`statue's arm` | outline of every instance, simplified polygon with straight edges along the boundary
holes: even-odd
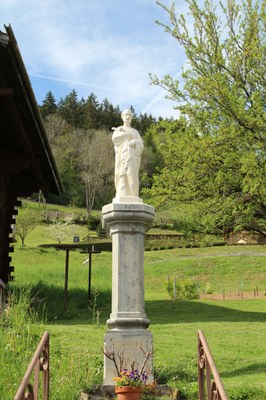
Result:
[[[115,129],[112,138],[113,143],[116,144],[120,144],[120,143],[125,141],[126,140],[130,140],[132,136],[130,133],[131,132],[126,131],[123,126],[122,127],[116,128]]]
[[[136,152],[136,155],[139,156],[142,154],[144,148],[143,141],[141,137],[133,139],[129,142],[130,147],[134,148]]]

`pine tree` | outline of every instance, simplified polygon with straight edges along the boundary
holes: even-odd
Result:
[[[52,92],[50,91],[48,91],[40,107],[41,114],[43,118],[47,117],[48,115],[55,114],[57,111],[57,106],[55,98]]]
[[[99,129],[100,125],[100,106],[97,97],[94,93],[91,93],[84,104],[84,126],[83,124],[84,129]]]
[[[83,122],[82,113],[82,101],[80,101],[79,102],[77,93],[75,89],[73,89],[64,99],[60,99],[59,103],[58,104],[58,111],[61,117],[70,124],[73,128],[77,128],[82,127]]]
[[[100,107],[100,124],[101,128],[109,130],[113,127],[115,127],[121,125],[122,121],[121,120],[121,112],[118,106],[116,107],[115,107],[111,104],[107,98],[105,98],[101,104]]]

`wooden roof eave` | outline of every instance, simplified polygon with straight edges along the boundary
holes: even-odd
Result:
[[[31,154],[31,160],[34,160],[32,165],[38,177],[43,184],[43,187],[49,186],[49,191],[59,195],[63,192],[63,188],[62,184],[54,159],[48,140],[38,106],[31,85],[25,66],[23,61],[11,26],[5,26],[5,28],[7,33],[9,45],[8,50],[18,78],[20,82],[20,86],[23,91],[23,98],[27,105],[27,110],[30,114],[35,127],[35,129],[38,134],[38,139],[41,144],[43,153],[46,156],[39,160],[38,161],[32,152],[33,150],[28,150]],[[17,120],[20,125],[21,132],[25,141],[28,133],[22,128],[23,122],[22,124],[18,115],[17,116]],[[44,180],[43,166],[49,171],[50,176],[49,185],[47,181],[47,176],[45,176],[46,182]],[[13,99],[9,97],[7,100],[11,105],[12,109],[16,114],[16,107],[13,102]],[[1,41],[6,44],[5,40]]]

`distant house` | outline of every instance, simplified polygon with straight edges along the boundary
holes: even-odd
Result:
[[[225,236],[225,242],[231,245],[235,245],[237,244],[241,245],[250,244],[248,245],[257,244],[266,244],[266,236],[262,234],[250,232],[243,231],[241,232],[232,232],[228,235]]]
[[[11,260],[10,253],[14,249],[10,246],[11,240],[12,226],[15,222],[16,209],[19,204],[18,197],[26,197],[40,190],[44,193],[50,192],[59,195],[63,189],[50,147],[30,81],[19,50],[12,28],[9,26],[5,27],[6,33],[0,32],[0,280],[5,283],[12,279],[12,273],[14,269],[10,264]]]

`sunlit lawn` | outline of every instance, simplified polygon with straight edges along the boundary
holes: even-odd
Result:
[[[155,368],[161,380],[179,389],[190,399],[197,398],[197,370],[196,366],[197,348],[197,329],[203,329],[209,343],[225,386],[232,399],[266,399],[266,311],[266,301],[264,297],[248,300],[224,301],[205,300],[189,301],[176,301],[170,300],[164,286],[169,276],[179,279],[189,278],[196,281],[202,292],[209,282],[217,293],[222,290],[236,291],[241,284],[245,291],[252,291],[258,285],[261,293],[266,292],[265,246],[245,246],[243,247],[217,247],[197,249],[177,249],[145,252],[145,286],[146,312],[151,322],[150,329],[154,335],[155,359]],[[86,355],[88,361],[93,355],[92,364],[102,371],[102,353],[103,339],[106,328],[105,324],[110,312],[111,278],[111,253],[103,252],[92,256],[92,289],[99,292],[96,307],[100,312],[99,326],[92,324],[93,316],[90,310],[94,304],[87,305],[88,266],[82,263],[88,256],[77,251],[70,253],[69,280],[69,310],[64,314],[63,299],[65,259],[65,252],[52,249],[34,248],[30,242],[24,249],[17,243],[13,257],[16,277],[13,287],[34,286],[40,306],[46,305],[49,320],[39,330],[48,329],[51,335],[52,373],[52,400],[60,399],[59,387],[61,391],[71,385],[77,390],[94,383],[74,375],[75,367],[68,364],[75,363],[76,358],[83,360],[82,355]],[[263,395],[254,393],[261,388],[265,391]],[[97,378],[100,384],[102,378],[100,373]]]

